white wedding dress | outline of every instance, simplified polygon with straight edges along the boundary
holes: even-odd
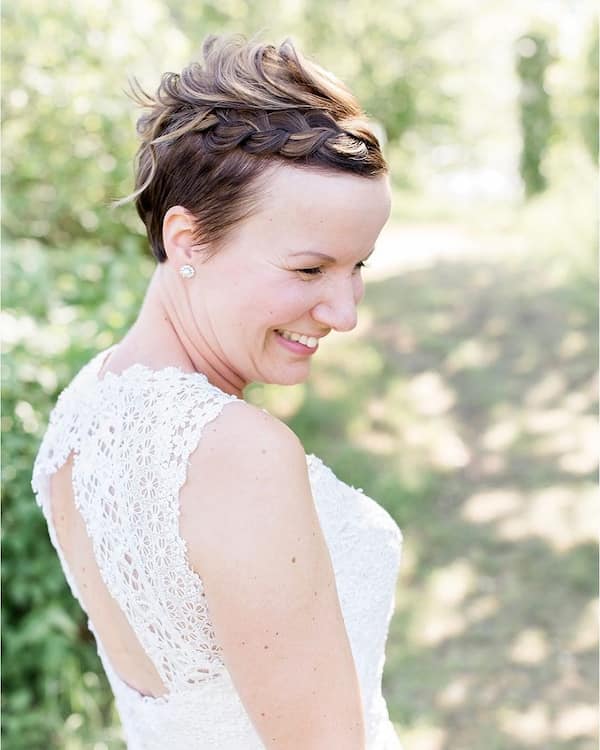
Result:
[[[32,485],[73,595],[82,602],[57,540],[50,511],[49,478],[74,453],[72,480],[76,505],[84,520],[103,581],[123,612],[169,692],[160,697],[144,696],[122,680],[114,670],[90,619],[87,624],[96,637],[98,652],[114,694],[128,750],[265,750],[228,673],[206,609],[202,580],[187,562],[186,545],[178,530],[178,493],[185,481],[188,458],[201,438],[203,429],[234,398],[210,384],[202,373],[185,373],[173,367],[155,371],[136,364],[117,375],[109,372],[101,379],[96,376],[112,348],[93,357],[58,398],[34,466]],[[384,509],[360,491],[342,483],[317,457],[307,455],[307,466],[315,505],[332,561],[340,603],[360,683],[365,720],[368,750],[401,750],[381,690],[387,632],[393,611],[402,540],[400,529]]]

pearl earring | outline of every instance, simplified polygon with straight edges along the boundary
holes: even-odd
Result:
[[[186,279],[192,278],[195,274],[195,270],[193,266],[187,264],[180,266],[179,272],[182,277]]]

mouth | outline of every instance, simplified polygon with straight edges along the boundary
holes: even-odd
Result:
[[[286,329],[275,329],[275,332],[285,339],[289,341],[299,342],[308,348],[316,348],[318,345],[318,337],[307,335],[285,330]]]
[[[317,351],[319,339],[316,337],[290,332],[283,329],[275,329],[275,333],[280,343],[292,352],[300,354],[311,354]]]

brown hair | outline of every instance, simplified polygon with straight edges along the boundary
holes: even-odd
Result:
[[[180,73],[164,73],[155,96],[148,95],[134,78],[130,95],[141,106],[149,110],[138,119],[137,129],[141,142],[136,156],[135,191],[120,203],[133,199],[146,229],[153,253],[159,262],[167,260],[161,234],[165,214],[170,206],[183,205],[196,219],[195,240],[213,253],[232,227],[253,212],[259,204],[261,180],[283,163],[323,171],[342,171],[369,177],[387,172],[380,145],[363,111],[344,84],[318,65],[302,57],[288,38],[277,48],[247,40],[241,35],[207,36],[202,44],[203,64],[193,62]]]

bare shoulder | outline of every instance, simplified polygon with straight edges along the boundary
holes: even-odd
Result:
[[[304,452],[298,437],[285,423],[261,409],[244,401],[235,401],[227,405],[221,412],[218,417],[206,426],[195,457],[197,463],[201,463],[210,456],[213,460],[220,457],[226,458],[229,466],[232,459],[246,463],[250,460],[255,461],[270,461],[277,452],[282,457],[304,461]]]
[[[221,557],[223,542],[229,549],[232,539],[241,554],[246,543],[256,544],[256,536],[263,523],[280,522],[280,528],[292,528],[302,515],[304,524],[315,525],[315,511],[309,483],[305,454],[299,439],[289,427],[275,417],[248,403],[240,401],[229,403],[215,419],[205,427],[197,448],[190,457],[186,482],[180,494],[180,530],[187,539],[191,562],[200,569],[207,570],[210,564]]]
[[[222,647],[225,662],[244,705],[266,748],[281,750],[340,747],[355,750],[364,748],[361,696],[353,658],[339,602],[333,568],[312,495],[304,451],[296,435],[281,421],[245,403],[231,402],[206,429],[190,462],[188,479],[180,495],[180,531],[187,544],[190,563],[201,578],[215,636]]]

